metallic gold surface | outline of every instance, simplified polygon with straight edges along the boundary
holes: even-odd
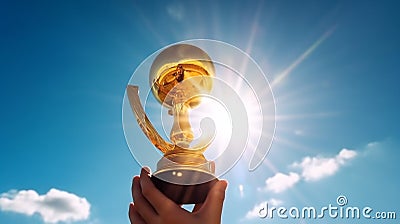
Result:
[[[192,192],[184,202],[198,202],[199,198],[204,198],[207,193],[204,189],[208,189],[211,183],[215,182],[214,174],[215,170],[214,163],[206,160],[203,154],[209,144],[198,147],[189,147],[194,137],[189,118],[190,109],[195,107],[201,103],[201,94],[205,94],[210,92],[212,88],[212,80],[210,77],[214,77],[214,66],[210,58],[204,51],[197,47],[186,44],[177,44],[163,50],[155,59],[150,70],[150,83],[152,92],[155,97],[162,105],[167,107],[174,120],[170,136],[171,143],[164,140],[153,126],[144,111],[138,93],[138,87],[129,85],[127,88],[127,93],[130,103],[132,109],[142,130],[155,147],[165,154],[157,164],[157,169],[153,175],[162,181],[154,180],[161,185],[159,189],[168,188],[165,193],[172,194],[173,190],[170,186],[181,186],[198,185],[199,191],[198,197]],[[170,198],[181,198],[185,195],[175,195]]]
[[[211,79],[202,79],[198,83],[199,79],[196,79],[196,82],[192,82],[190,78],[197,77],[208,77],[212,76],[205,68],[203,64],[199,61],[188,61],[184,63],[180,62],[176,62],[176,64],[171,64],[163,66],[164,70],[159,70],[153,82],[152,90],[154,95],[158,101],[169,107],[173,107],[174,99],[176,100],[178,94],[183,94],[179,100],[184,101],[192,108],[196,106],[201,102],[201,98],[188,99],[184,96],[193,96],[211,91],[212,85]],[[168,96],[175,96],[173,97],[166,97]],[[172,94],[171,91],[175,91]]]

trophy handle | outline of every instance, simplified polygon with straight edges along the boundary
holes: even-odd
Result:
[[[162,152],[165,153],[175,148],[174,145],[164,140],[158,133],[148,118],[141,104],[139,96],[139,87],[137,86],[128,85],[127,88],[127,93],[128,97],[132,110],[134,113],[138,123],[144,133],[147,137],[152,143],[157,148]]]

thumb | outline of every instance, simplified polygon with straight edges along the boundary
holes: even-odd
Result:
[[[225,193],[227,186],[228,182],[224,180],[220,180],[214,185],[208,193],[207,197],[203,205],[200,210],[201,214],[209,217],[211,216],[213,221],[214,220],[220,220],[222,212],[223,204],[225,197]]]

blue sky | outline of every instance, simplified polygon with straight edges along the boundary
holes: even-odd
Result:
[[[168,44],[192,38],[208,38],[227,42],[250,54],[263,70],[273,87],[276,104],[276,135],[269,154],[263,164],[255,172],[247,172],[247,161],[242,160],[224,176],[229,182],[223,214],[223,223],[265,223],[271,220],[254,217],[251,212],[255,206],[266,201],[281,206],[314,206],[318,208],[336,203],[338,195],[345,195],[352,206],[369,206],[376,211],[396,211],[399,217],[398,168],[400,138],[398,97],[400,34],[397,2],[393,1],[253,1],[221,2],[152,1],[1,1],[0,6],[0,72],[1,76],[0,147],[0,223],[41,223],[62,220],[62,217],[50,217],[38,207],[34,216],[27,215],[30,211],[14,201],[22,194],[47,206],[57,206],[45,200],[54,199],[50,190],[71,205],[80,206],[89,213],[67,213],[79,223],[126,223],[132,176],[139,173],[140,168],[131,155],[122,130],[122,102],[126,86],[136,67],[149,55]],[[275,218],[273,223],[359,223],[360,220],[323,219],[319,220],[302,219],[286,220]],[[362,220],[363,223],[395,223],[395,220]],[[13,208],[4,202],[14,198]],[[64,210],[59,207],[53,209],[63,215]]]

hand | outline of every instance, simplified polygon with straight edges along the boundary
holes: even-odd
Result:
[[[182,208],[164,195],[156,188],[150,179],[149,172],[142,168],[140,176],[135,176],[132,185],[132,195],[134,199],[134,203],[131,203],[129,207],[129,217],[131,224],[211,224],[220,224],[223,204],[225,196],[225,191],[227,186],[227,182],[223,180],[218,181],[209,192],[205,202],[200,204],[196,204],[192,212],[190,212]]]

